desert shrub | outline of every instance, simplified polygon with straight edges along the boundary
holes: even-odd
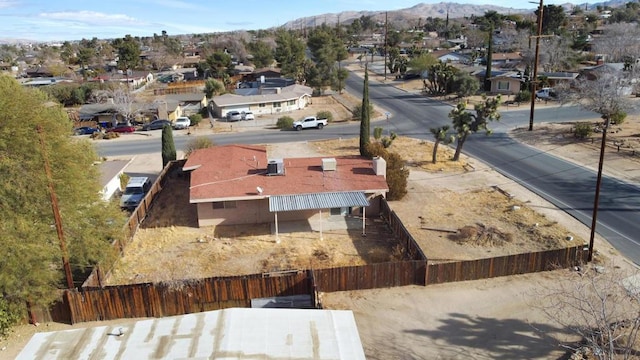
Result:
[[[278,119],[276,125],[277,129],[291,129],[293,125],[294,119],[288,116],[283,116],[279,118]]]
[[[383,128],[381,127],[375,127],[373,133],[374,139],[379,140],[381,139],[383,131]]]
[[[201,122],[203,118],[202,115],[198,114],[194,114],[190,116],[189,115],[190,123],[192,126],[196,126]]]
[[[381,142],[373,142],[367,145],[367,152],[373,157],[381,156],[386,162],[386,179],[389,190],[386,197],[390,201],[402,199],[407,193],[407,187],[409,172],[405,165],[405,162],[399,154],[387,150]]]
[[[353,119],[356,120],[360,120],[361,114],[361,105],[356,105],[351,111]],[[373,115],[374,109],[373,105],[369,104],[369,113]]]
[[[618,125],[623,123],[627,116],[627,113],[623,112],[616,112],[610,116],[610,124],[614,125]]]
[[[574,128],[574,136],[579,139],[584,139],[590,137],[593,133],[593,128],[591,124],[587,122],[581,122],[576,124]]]
[[[21,311],[21,307],[8,301],[4,297],[0,297],[0,338],[6,336],[10,331],[12,326],[16,325],[22,317]]]
[[[520,90],[515,96],[514,101],[522,103],[529,102],[531,101],[531,92],[528,90]]]
[[[125,189],[127,185],[130,178],[129,174],[123,173],[119,176],[120,184],[120,189]]]
[[[104,134],[103,139],[108,139],[106,140],[118,138],[120,137],[120,134],[116,132],[109,132]]]
[[[99,131],[90,134],[90,138],[93,139],[103,139],[105,134],[103,132]]]
[[[203,136],[200,136],[190,139],[185,146],[184,153],[184,157],[187,158],[196,150],[199,149],[209,148],[215,146],[214,142],[207,137]]]
[[[316,115],[317,118],[326,118],[328,122],[332,122],[333,120],[333,116],[332,112],[327,110],[322,110],[324,111],[318,111]]]

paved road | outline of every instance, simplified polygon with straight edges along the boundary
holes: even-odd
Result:
[[[492,136],[472,135],[466,143],[463,152],[488,164],[501,173],[531,190],[570,214],[590,227],[596,179],[594,172],[514,141],[505,134],[509,128],[528,126],[529,108],[524,106],[521,110],[504,112],[501,121],[491,125],[495,132]],[[597,231],[633,262],[640,265],[640,187],[604,177],[601,192]],[[371,100],[391,113],[389,121],[384,121],[384,128],[389,127],[399,135],[431,140],[429,128],[451,123],[446,114],[452,109],[449,105],[406,92],[388,85],[372,82],[369,89]],[[310,130],[299,132],[288,131],[248,132],[213,135],[209,136],[215,143],[221,145],[235,143],[271,143],[359,136],[359,123],[329,126],[320,131]],[[160,140],[158,136],[148,140],[132,142],[99,143],[95,146],[101,156],[112,156],[143,153],[155,153],[160,151]],[[573,121],[588,118],[598,118],[597,114],[584,111],[577,107],[536,108],[535,122],[552,121]],[[352,73],[347,81],[347,88],[350,93],[361,94],[363,80]],[[190,137],[176,135],[175,140],[177,149],[183,148]]]

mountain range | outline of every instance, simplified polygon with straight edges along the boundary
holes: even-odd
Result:
[[[286,23],[282,26],[287,29],[298,29],[318,26],[324,23],[328,25],[334,25],[338,23],[350,23],[354,20],[364,16],[370,16],[374,21],[381,22],[385,22],[385,13],[389,22],[397,24],[403,23],[407,28],[418,24],[418,19],[433,18],[447,18],[447,14],[450,19],[468,17],[473,15],[478,16],[482,16],[488,11],[495,11],[501,14],[534,14],[536,8],[524,9],[520,9],[488,5],[463,4],[450,2],[441,2],[434,4],[421,3],[409,8],[385,12],[377,11],[348,11],[337,13],[329,13],[308,17],[299,18]],[[623,0],[614,0],[595,4],[566,3],[557,5],[564,8],[565,12],[569,12],[576,6],[584,6],[588,10],[592,10],[599,6],[619,7],[629,1]]]

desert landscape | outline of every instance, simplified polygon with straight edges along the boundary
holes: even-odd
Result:
[[[399,288],[321,294],[325,308],[352,309],[368,359],[467,359],[560,358],[566,351],[559,343],[577,339],[559,327],[539,310],[544,306],[541,293],[560,279],[569,277],[570,269],[542,273],[423,287],[412,286]],[[542,199],[469,157],[455,164],[449,160],[452,150],[442,147],[437,164],[430,164],[430,143],[400,136],[389,149],[403,154],[410,169],[409,192],[405,199],[391,204],[415,234],[430,259],[441,261],[493,256],[497,254],[579,244],[588,239],[588,228]],[[189,219],[189,211],[170,212],[165,206],[166,217],[150,217],[122,261],[125,271],[118,282],[147,281],[140,275],[151,271],[132,270],[136,253],[150,256],[149,267],[161,262],[156,256],[166,253],[190,262],[192,269],[204,268],[191,258],[205,246],[210,259],[247,255],[227,253],[242,235],[265,236],[264,240],[256,240],[260,250],[271,249],[250,261],[238,261],[232,266],[227,264],[231,272],[272,270],[302,265],[310,261],[333,261],[350,253],[367,253],[354,248],[341,250],[333,249],[328,241],[320,246],[317,236],[307,239],[311,251],[294,250],[295,257],[287,256],[288,252],[274,247],[270,229],[259,228],[243,233],[232,229],[228,232],[199,231]],[[542,124],[533,132],[515,130],[512,135],[520,140],[549,152],[592,167],[597,156],[597,147],[587,141],[574,141],[571,136],[571,125]],[[268,151],[274,155],[287,153],[284,149],[308,156],[333,155],[358,149],[354,139],[335,139],[327,142],[301,142],[269,147]],[[0,340],[0,356],[14,357],[34,332],[101,325],[105,322],[88,324],[44,324],[38,327],[27,325],[18,327],[9,339]],[[636,182],[640,177],[637,157],[627,152],[607,151],[605,173]],[[596,237],[597,262],[608,269],[619,268],[632,271],[633,267],[602,239]],[[138,172],[158,172],[156,155],[135,157],[132,165]],[[633,140],[640,131],[637,118],[629,118],[613,136],[625,134]],[[382,245],[363,262],[393,257],[393,246]],[[177,265],[157,273],[170,278],[186,276]],[[354,233],[340,239],[337,232],[328,232],[327,237],[336,236],[337,242],[357,245]],[[454,237],[452,232],[467,228],[467,237]],[[213,131],[204,127],[196,129],[199,134]],[[254,246],[241,240],[247,249]],[[308,111],[313,114],[318,110],[311,107]],[[238,128],[224,131],[245,131]],[[151,231],[161,231],[159,237]],[[474,205],[461,207],[461,203]]]

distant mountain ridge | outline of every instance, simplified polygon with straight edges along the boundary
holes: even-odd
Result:
[[[386,11],[389,22],[408,22],[407,25],[417,24],[417,19],[424,19],[429,17],[436,18],[446,18],[448,13],[449,19],[468,17],[473,15],[478,16],[482,16],[488,11],[495,11],[501,14],[533,14],[536,8],[532,3],[533,8],[525,9],[520,9],[490,5],[463,4],[450,2],[442,2],[434,4],[420,3],[409,8],[396,10]],[[329,13],[308,17],[299,18],[286,23],[282,26],[287,29],[297,29],[318,26],[324,23],[328,25],[334,25],[338,23],[350,23],[354,20],[364,16],[370,16],[376,21],[384,21],[385,15],[385,11],[345,11],[338,13]],[[625,4],[626,0],[614,0],[606,2],[586,5],[589,10],[596,8],[597,5],[616,7]],[[556,5],[564,7],[565,11],[570,11],[576,6],[584,6],[585,4],[564,3]]]

